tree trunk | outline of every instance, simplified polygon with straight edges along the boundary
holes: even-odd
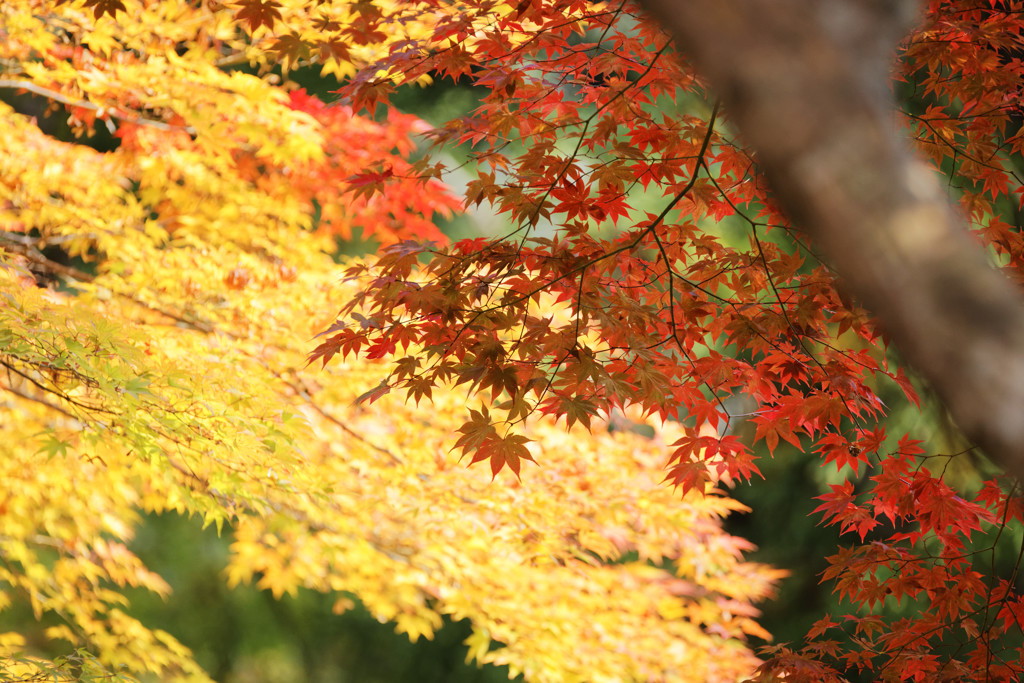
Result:
[[[983,251],[968,232],[964,219],[954,210],[935,172],[910,152],[908,141],[897,132],[889,89],[890,67],[897,42],[911,26],[916,5],[904,0],[642,0],[675,35],[681,48],[724,100],[730,116],[747,145],[755,151],[764,174],[788,217],[818,245],[851,292],[873,313],[912,366],[929,382],[966,436],[1006,470],[1024,482],[1024,305],[1019,290],[989,265]]]

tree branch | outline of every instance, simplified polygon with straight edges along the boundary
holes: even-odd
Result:
[[[0,79],[0,88],[22,90],[71,107],[77,107],[104,113],[112,118],[118,119],[134,125],[150,127],[166,131],[178,130],[183,131],[190,135],[196,135],[194,127],[176,125],[157,120],[149,119],[114,108],[105,108],[84,99],[72,99],[57,91],[43,87],[29,81],[17,79]]]

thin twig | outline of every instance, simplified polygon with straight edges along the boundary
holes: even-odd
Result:
[[[83,108],[102,113],[109,116],[135,125],[151,127],[166,131],[183,131],[191,135],[196,135],[196,129],[190,126],[175,125],[135,115],[112,108],[104,107],[83,99],[75,100],[54,90],[40,86],[32,82],[16,79],[0,79],[0,88],[24,90],[68,106]]]

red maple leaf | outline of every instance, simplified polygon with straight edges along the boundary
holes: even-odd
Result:
[[[85,9],[92,8],[95,20],[106,14],[115,17],[117,11],[126,11],[126,7],[122,0],[84,0]]]
[[[280,11],[281,4],[275,0],[238,0],[235,5],[237,18],[241,21],[248,22],[250,31],[254,31],[261,26],[265,26],[269,29],[273,28],[275,22],[282,18]],[[105,0],[109,2],[117,0]]]

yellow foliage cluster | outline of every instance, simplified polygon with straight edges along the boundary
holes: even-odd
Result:
[[[413,638],[432,635],[444,615],[471,620],[470,656],[483,663],[504,663],[533,681],[624,680],[734,681],[750,672],[755,660],[742,639],[762,634],[751,603],[768,595],[776,574],[742,559],[743,542],[722,533],[720,519],[740,506],[720,495],[680,499],[661,484],[663,426],[654,439],[599,428],[589,435],[538,420],[529,426],[540,467],[492,482],[486,468],[467,469],[448,452],[466,400],[457,390],[436,393],[432,405],[412,405],[390,395],[366,406],[355,399],[382,378],[383,368],[367,361],[335,363],[324,370],[304,367],[312,334],[326,326],[348,293],[328,239],[312,231],[311,207],[289,194],[289,164],[323,156],[321,133],[313,117],[291,109],[272,77],[225,71],[230,64],[266,61],[267,29],[252,35],[235,26],[232,12],[181,0],[135,2],[116,19],[95,17],[78,4],[28,1],[0,4],[0,88],[17,89],[48,103],[84,135],[94,126],[131,122],[132,142],[107,153],[44,133],[38,120],[0,102],[0,386],[0,611],[17,599],[58,624],[45,631],[51,649],[66,643],[66,657],[40,656],[18,632],[0,635],[0,676],[100,679],[112,672],[198,682],[208,679],[176,639],[129,616],[123,589],[140,586],[166,596],[170,587],[131,553],[132,536],[142,512],[193,514],[235,536],[226,582],[252,582],[279,597],[303,587],[321,591],[342,611],[351,596]],[[239,154],[249,155],[282,182],[268,184],[241,170]],[[46,255],[53,246],[83,262],[61,263]]]

